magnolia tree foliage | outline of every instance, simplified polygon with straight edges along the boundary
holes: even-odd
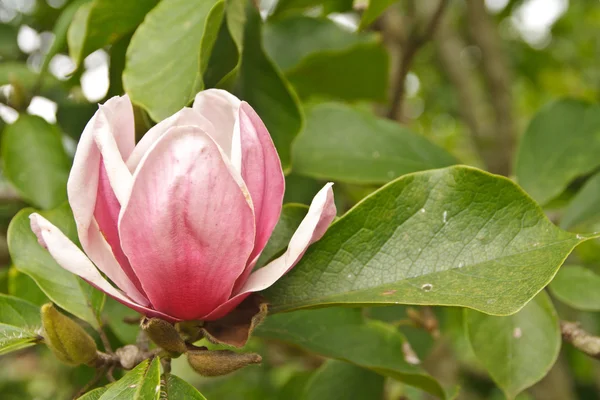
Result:
[[[0,397],[50,399],[431,399],[589,399],[599,397],[600,321],[600,233],[600,123],[597,31],[600,21],[597,5],[587,1],[541,9],[535,0],[512,0],[505,2],[395,1],[104,0],[17,0],[0,4],[0,114],[2,174],[0,193],[2,235],[0,278]],[[532,34],[531,15],[548,15],[557,12]]]

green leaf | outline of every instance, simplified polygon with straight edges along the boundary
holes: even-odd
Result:
[[[324,356],[345,361],[422,389],[443,399],[445,395],[439,383],[417,366],[410,364],[404,359],[403,350],[406,340],[393,326],[377,321],[364,320],[360,309],[342,308],[329,308],[325,309],[301,311],[270,316],[256,329],[255,334],[261,337],[285,341]]]
[[[206,398],[194,387],[182,379],[174,375],[169,374],[164,377],[165,384],[162,387],[164,395],[160,399],[169,400],[206,400]]]
[[[304,393],[303,400],[339,399],[349,400],[383,399],[384,377],[376,373],[348,363],[334,360],[329,360],[319,368],[308,383]]]
[[[522,391],[542,379],[547,373],[557,359],[561,344],[561,337],[558,318],[548,295],[542,292],[517,313],[511,316],[505,317],[490,316],[466,309],[466,323],[469,340],[476,356],[509,399],[513,398]]]
[[[364,43],[342,52],[330,52],[313,54],[308,57],[295,68],[287,73],[287,77],[301,98],[322,97],[347,101],[356,101],[361,100],[383,102],[387,100],[389,68],[389,60],[387,52],[381,43]]]
[[[560,225],[563,229],[567,229],[583,223],[591,223],[600,220],[600,173],[597,173],[588,179],[579,192],[573,198],[568,205],[561,219]]]
[[[77,236],[75,224],[70,208],[66,204],[58,208],[48,211],[39,211],[29,208],[21,210],[12,220],[8,230],[8,243],[9,251],[15,266],[18,270],[30,276],[48,297],[51,301],[72,314],[98,328],[98,321],[97,314],[101,308],[103,295],[75,275],[65,270],[57,264],[49,253],[38,242],[30,227],[29,215],[34,212],[38,212],[58,227],[73,241],[77,243]]]
[[[33,346],[41,340],[41,337],[33,331],[25,330],[0,323],[0,355],[5,354]]]
[[[0,355],[4,354],[31,346],[39,342],[41,337],[38,332],[41,326],[40,310],[37,306],[16,297],[4,295],[0,294]]]
[[[551,223],[536,204],[516,185],[508,179],[468,167],[459,166],[407,175],[383,187],[366,198],[331,226],[322,239],[310,247],[298,265],[264,294],[270,300],[272,313],[302,308],[339,305],[410,304],[463,306],[492,314],[503,315],[515,313],[549,283],[566,257],[576,245],[589,238],[562,231]]]
[[[310,0],[281,0],[276,3],[276,7],[271,14],[272,17],[278,16],[290,12],[296,12],[308,9],[322,7],[322,14],[326,15],[333,12],[346,12],[352,10],[353,0],[326,0],[322,1]]]
[[[247,18],[244,33],[244,39],[242,57],[239,73],[238,88],[239,97],[247,101],[257,112],[268,128],[282,162],[284,170],[290,167],[291,143],[302,127],[302,116],[297,97],[279,70],[268,57],[264,51],[262,44],[262,21],[258,11],[251,4],[246,8]]]
[[[600,276],[587,268],[580,266],[574,265],[572,266],[566,266],[560,269],[558,273],[549,286],[553,295],[561,301],[579,310],[592,311],[600,311]]]
[[[283,71],[287,71],[297,66],[301,60],[312,54],[322,52],[342,51],[350,49],[359,44],[375,43],[378,37],[374,34],[357,34],[341,27],[334,22],[326,18],[315,18],[295,14],[267,22],[264,27],[263,38],[265,50],[271,58]]]
[[[159,357],[156,357],[151,360],[145,360],[137,365],[134,369],[130,371],[118,381],[111,385],[98,400],[119,400],[123,399],[138,400],[159,400],[161,386],[160,381],[160,366]]]
[[[48,69],[50,62],[54,56],[63,50],[67,43],[67,36],[69,28],[74,19],[76,14],[80,7],[90,0],[77,0],[67,5],[55,22],[53,30],[54,38],[50,47],[44,56],[40,72],[41,75],[45,74]]]
[[[258,267],[265,265],[270,260],[286,249],[292,236],[305,216],[308,210],[308,206],[297,204],[285,204],[282,209],[282,211],[279,219],[268,242],[262,252],[257,263]]]
[[[18,44],[17,39],[18,34],[18,30],[15,26],[7,24],[0,23],[0,58],[4,60],[17,59],[21,54]]]
[[[336,98],[350,101],[361,100],[383,101],[387,98],[388,74],[388,55],[376,34],[358,34],[351,32],[326,18],[313,18],[296,14],[270,22],[265,25],[263,39],[267,53],[283,71],[301,97],[306,98],[313,96]]]
[[[71,58],[75,61],[76,65],[80,65],[85,57],[96,50],[113,43],[123,36],[133,31],[143,20],[146,14],[157,4],[159,0],[138,0],[134,2],[117,0],[94,0],[82,7],[75,13],[68,32],[68,39]]]
[[[48,298],[32,279],[27,275],[19,271],[12,265],[9,270],[8,279],[8,294],[20,298],[38,306],[42,306],[44,304],[49,302]]]
[[[306,125],[293,147],[293,172],[320,179],[328,179],[354,183],[385,183],[397,177],[408,173],[454,165],[458,161],[442,149],[433,144],[422,136],[415,134],[397,123],[375,117],[369,112],[338,103],[323,103],[307,109]]]
[[[6,177],[15,187],[23,198],[37,206],[46,209],[55,207],[67,200],[66,191],[66,184],[68,177],[71,163],[64,149],[60,133],[56,126],[51,125],[42,118],[37,116],[22,114],[15,123],[7,126],[3,132],[2,145],[3,170]]]
[[[16,297],[0,294],[0,323],[20,328],[28,328],[33,330],[39,328],[41,324],[40,310],[39,307],[26,301]]]
[[[134,34],[128,47],[126,66],[123,76],[123,82],[126,92],[130,95],[133,102],[145,108],[154,120],[162,120],[186,106],[204,86],[202,77],[207,67],[211,52],[217,37],[223,14],[224,5],[223,0],[210,0],[199,2],[184,0],[163,0],[150,12]]]
[[[557,196],[565,189],[572,180],[582,175],[589,173],[600,166],[600,159],[597,155],[600,151],[600,106],[570,99],[563,99],[545,106],[534,116],[521,140],[517,156],[515,169],[518,182],[533,198],[543,205]]]
[[[369,0],[366,8],[362,14],[360,22],[358,29],[362,30],[370,25],[391,5],[398,0]]]
[[[90,391],[77,399],[78,400],[99,400],[104,393],[108,390],[108,387],[101,387]]]

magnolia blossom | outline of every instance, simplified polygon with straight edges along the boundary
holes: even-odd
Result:
[[[315,196],[306,216],[293,236],[285,253],[262,268],[252,271],[280,216],[284,191],[284,178],[280,161],[267,129],[251,106],[223,90],[207,90],[197,94],[192,108],[185,108],[150,129],[136,146],[132,105],[127,96],[113,97],[102,105],[87,125],[79,142],[68,184],[68,195],[84,253],[57,228],[37,213],[31,215],[31,226],[39,241],[60,265],[127,306],[147,316],[163,318],[170,321],[219,319],[231,311],[250,294],[269,287],[297,263],[311,243],[321,238],[336,214],[330,182]],[[114,287],[98,270],[119,288]]]

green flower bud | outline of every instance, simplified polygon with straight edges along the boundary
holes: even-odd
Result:
[[[262,360],[261,356],[255,353],[238,353],[228,350],[222,350],[210,351],[204,348],[189,350],[187,354],[189,364],[196,372],[203,376],[219,376],[226,375],[250,364],[259,364]]]
[[[45,342],[58,359],[69,365],[91,364],[97,359],[97,349],[96,344],[92,337],[79,325],[68,317],[57,310],[51,302],[42,306],[41,313]]]
[[[151,340],[157,345],[168,352],[177,355],[187,352],[186,344],[174,326],[168,322],[158,318],[144,318],[141,323],[141,327]]]

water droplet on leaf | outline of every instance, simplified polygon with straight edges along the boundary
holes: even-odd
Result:
[[[428,292],[432,290],[433,289],[433,285],[429,283],[425,283],[427,284],[423,284],[421,288],[423,291]]]

